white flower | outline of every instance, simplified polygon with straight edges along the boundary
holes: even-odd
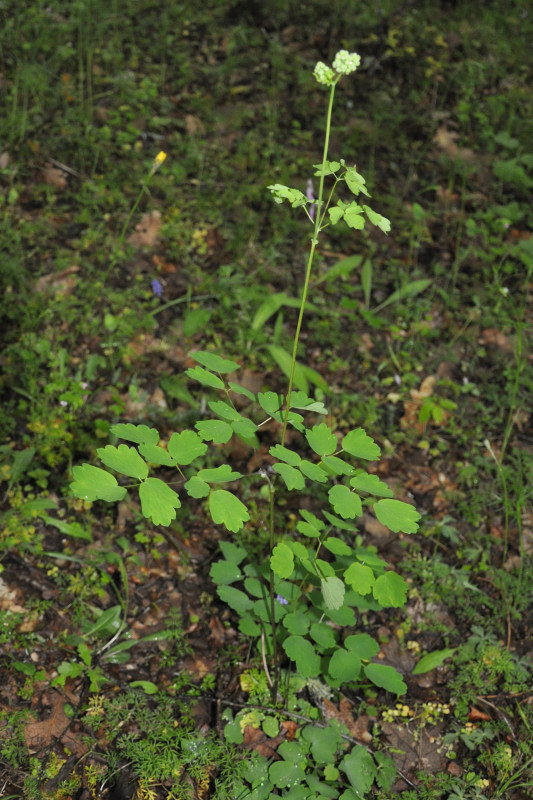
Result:
[[[349,74],[357,69],[361,62],[361,57],[356,53],[350,53],[346,50],[342,50],[337,53],[333,62],[333,67],[336,72],[342,74]]]
[[[318,62],[315,67],[314,72],[314,76],[319,83],[324,84],[329,86],[333,83],[335,75],[332,69],[322,62]]]

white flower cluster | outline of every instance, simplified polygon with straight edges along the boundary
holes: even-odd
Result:
[[[340,74],[349,74],[355,71],[359,66],[361,62],[361,57],[356,53],[350,53],[346,50],[342,50],[337,53],[333,62],[333,67],[336,72]]]
[[[315,67],[313,74],[317,81],[319,83],[330,86],[333,82],[335,77],[334,72],[332,69],[322,62],[318,62]]]

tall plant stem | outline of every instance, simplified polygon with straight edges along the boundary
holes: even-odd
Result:
[[[307,299],[315,251],[318,243],[318,236],[325,213],[322,209],[324,188],[325,168],[328,153],[331,125],[331,121],[336,81],[331,86],[327,115],[325,136],[317,206],[317,210],[305,276],[299,313],[293,344],[292,357],[286,398],[286,402],[281,440],[281,444],[285,445],[294,380],[295,366],[299,341]]]

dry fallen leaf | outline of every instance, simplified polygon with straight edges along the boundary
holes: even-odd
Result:
[[[50,273],[41,277],[35,284],[35,291],[42,293],[52,293],[57,296],[66,296],[71,293],[77,281],[76,274],[81,268],[74,265],[56,273]]]
[[[60,740],[71,752],[80,758],[86,751],[84,745],[68,732],[72,721],[64,712],[64,700],[59,692],[53,692],[50,698],[52,709],[48,718],[39,722],[28,723],[24,730],[24,737],[29,750],[34,753],[49,746],[56,740]]]
[[[135,231],[127,240],[136,247],[153,247],[157,242],[159,233],[161,226],[161,213],[157,210],[143,214],[140,221],[136,226]]]
[[[350,702],[347,697],[341,697],[338,709],[333,702],[326,698],[323,700],[326,719],[335,719],[346,726],[351,735],[356,739],[367,744],[372,741],[372,737],[368,730],[369,721],[369,717],[363,714],[354,719]]]
[[[62,190],[66,188],[67,184],[68,176],[66,172],[56,167],[49,163],[47,163],[43,170],[44,183],[52,186],[57,189]]]

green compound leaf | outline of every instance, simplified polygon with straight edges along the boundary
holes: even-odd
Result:
[[[123,444],[118,446],[118,448],[108,444],[105,448],[98,448],[97,453],[102,462],[108,467],[118,472],[127,476],[142,480],[148,475],[148,467],[146,463],[140,456],[136,449]]]
[[[249,519],[249,515],[248,511],[242,502],[234,495],[226,490],[219,489],[212,492],[209,497],[209,508],[213,521],[217,524],[223,524],[229,530],[233,532],[238,532]]]
[[[342,440],[342,449],[351,455],[359,458],[372,461],[380,458],[381,452],[379,447],[370,436],[369,437],[362,428],[358,428],[349,432]]]
[[[376,475],[364,473],[360,473],[350,480],[350,485],[358,491],[362,491],[377,496],[387,498],[392,498],[394,495],[393,491],[382,481]]]
[[[380,664],[370,663],[362,668],[367,678],[373,682],[377,686],[398,695],[404,694],[407,690],[407,687],[401,676],[397,670],[390,666]]]
[[[175,467],[176,464],[174,460],[166,450],[158,446],[150,444],[140,444],[138,449],[141,454],[149,463],[166,466]]]
[[[187,369],[185,373],[188,377],[199,382],[203,385],[217,389],[224,389],[224,383],[218,376],[198,366],[196,367]]]
[[[288,579],[292,574],[294,570],[294,556],[293,552],[283,541],[274,547],[270,561],[271,570],[282,579]]]
[[[214,583],[219,585],[230,584],[237,580],[239,580],[244,576],[236,563],[231,561],[221,560],[212,565],[209,574]]]
[[[196,477],[207,483],[222,483],[236,480],[242,477],[241,473],[233,472],[230,466],[225,464],[215,468],[205,469],[199,469]]]
[[[338,610],[343,604],[345,592],[345,587],[342,580],[334,576],[321,579],[321,589],[325,605],[328,610]]]
[[[375,576],[373,571],[369,566],[363,565],[357,562],[353,562],[344,573],[344,580],[354,591],[363,596],[369,593],[374,585],[375,581]]]
[[[218,373],[229,373],[241,368],[240,365],[236,362],[222,357],[210,352],[204,351],[191,352],[190,356],[197,362],[208,369]]]
[[[210,492],[210,488],[208,484],[201,480],[196,476],[194,476],[183,485],[188,495],[193,498],[198,499],[208,496]]]
[[[294,467],[298,466],[301,461],[301,457],[293,451],[281,445],[276,445],[270,448],[269,452],[273,457]]]
[[[295,787],[305,779],[305,772],[303,766],[299,763],[291,763],[288,761],[276,761],[269,768],[269,778],[272,784],[278,788]],[[304,797],[308,797],[308,793],[306,789]]]
[[[273,470],[282,477],[288,490],[290,491],[294,489],[299,490],[303,489],[305,486],[305,480],[301,472],[297,469],[287,464],[280,462],[273,464]]]
[[[309,632],[312,639],[316,642],[320,649],[322,651],[335,648],[337,644],[335,634],[331,627],[326,623],[313,623],[310,628]]]
[[[373,509],[379,521],[393,532],[414,533],[418,530],[418,522],[420,515],[413,506],[402,501],[387,499],[383,499],[374,504]]]
[[[244,560],[247,555],[247,551],[243,548],[238,546],[231,542],[225,541],[221,541],[219,545],[225,559],[236,564],[240,564]]]
[[[368,660],[375,656],[379,651],[379,644],[368,634],[356,634],[347,637],[344,642],[344,646],[359,658],[364,660]]]
[[[251,610],[254,604],[252,600],[242,591],[232,586],[222,585],[217,588],[217,593],[221,600],[224,602],[240,615],[241,615]]]
[[[305,476],[311,480],[320,483],[325,483],[329,480],[323,468],[319,465],[306,460],[302,460],[299,465],[299,469]]]
[[[237,394],[242,395],[246,397],[251,401],[255,402],[256,397],[250,390],[243,386],[239,384],[229,381],[228,386],[231,391]]]
[[[346,775],[357,796],[362,797],[366,796],[369,791],[377,775],[376,766],[371,754],[362,745],[356,745],[347,756],[344,757],[339,766]]]
[[[245,440],[254,439],[257,426],[250,419],[241,416],[238,420],[231,421],[231,426],[234,432],[240,437]]]
[[[206,421],[197,422],[195,426],[202,440],[211,441],[216,444],[224,444],[228,442],[233,434],[233,429],[228,423],[221,420],[210,420]]]
[[[348,546],[345,542],[338,538],[333,536],[330,536],[322,543],[325,548],[335,555],[343,556],[352,554],[352,548]]]
[[[316,170],[314,174],[315,176],[319,176],[323,175],[326,176],[336,172],[340,169],[341,164],[337,161],[327,161],[323,164],[314,164],[313,166]]]
[[[321,423],[315,426],[311,429],[307,429],[305,433],[307,441],[314,452],[321,456],[330,456],[337,448],[337,439],[326,423]]]
[[[302,732],[303,739],[309,743],[311,747],[311,754],[316,763],[321,764],[334,763],[336,752],[341,740],[340,733],[334,728],[330,726],[323,728],[312,725],[306,725]]]
[[[257,398],[261,407],[266,413],[279,421],[282,421],[279,415],[283,404],[283,396],[270,391],[268,391],[263,393],[259,392]]]
[[[126,488],[118,486],[117,482],[114,476],[102,469],[85,463],[85,464],[73,468],[73,480],[70,485],[70,490],[74,496],[88,501],[103,500],[107,502],[112,502],[122,500],[126,494]]]
[[[186,430],[181,433],[173,433],[168,443],[168,451],[179,465],[188,465],[198,457],[204,455],[207,450],[207,446],[198,434],[191,430]]]
[[[339,221],[339,220],[343,218],[344,213],[343,209],[337,205],[328,209],[328,212],[330,216],[330,220],[332,225],[336,225]]]
[[[395,764],[391,757],[387,755],[384,751],[375,751],[374,757],[378,766],[378,769],[376,781],[379,787],[388,794],[397,776],[397,769]]]
[[[445,659],[452,657],[455,653],[455,649],[448,648],[441,650],[432,652],[425,655],[419,660],[412,672],[413,675],[423,674],[441,666]]]
[[[361,498],[346,486],[342,485],[336,485],[331,488],[328,493],[329,500],[333,507],[336,514],[345,519],[352,519],[362,514],[362,505]]]
[[[180,507],[181,503],[177,494],[165,483],[161,480],[156,478],[148,478],[139,486],[139,494],[141,502],[142,513],[147,518],[151,518],[155,525],[159,525],[168,526],[176,517],[176,508]]]
[[[350,475],[354,473],[354,467],[336,456],[326,456],[322,458],[322,464],[336,476],[345,475]]]
[[[391,224],[389,220],[365,205],[363,205],[363,208],[370,221],[373,225],[378,227],[386,234],[390,233],[391,228]]]
[[[350,652],[342,648],[338,648],[331,657],[328,668],[328,672],[335,680],[339,680],[343,683],[356,680],[359,676],[361,671],[361,662],[353,652]]]
[[[300,190],[291,188],[281,184],[274,184],[267,187],[272,193],[274,201],[279,204],[286,200],[288,200],[293,208],[306,205],[307,199],[305,195]]]
[[[356,203],[350,203],[344,212],[344,220],[349,227],[358,230],[364,229],[365,224],[365,220],[362,214],[363,208]]]
[[[305,392],[297,391],[293,391],[291,394],[291,402],[290,407],[305,410],[312,413],[327,414],[328,411],[323,402],[314,400],[308,396]]]
[[[344,178],[350,190],[357,196],[362,193],[366,196],[370,196],[365,184],[367,184],[363,176],[358,173],[355,167],[351,167],[346,170]]]
[[[282,646],[290,659],[296,662],[297,669],[303,678],[316,677],[320,674],[320,658],[309,641],[298,635],[291,635],[284,641]]]
[[[110,429],[111,433],[122,439],[139,444],[148,444],[157,445],[159,441],[159,434],[156,429],[147,427],[146,425],[136,425],[129,423],[120,423],[113,425]]]
[[[373,596],[383,607],[401,607],[405,604],[407,597],[407,585],[405,581],[401,576],[394,572],[389,571],[377,578],[373,587]]]
[[[225,420],[230,422],[240,420],[241,416],[237,410],[234,407],[222,400],[215,401],[210,401],[208,404],[209,408],[218,416]]]
[[[292,634],[305,635],[309,629],[310,621],[307,615],[301,612],[288,613],[283,619],[282,623],[287,630]]]

